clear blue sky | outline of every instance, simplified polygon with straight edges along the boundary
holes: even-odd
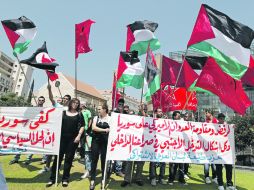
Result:
[[[38,29],[37,35],[27,51],[20,56],[20,60],[28,57],[46,41],[48,50],[51,57],[55,58],[60,65],[56,70],[68,75],[74,76],[74,25],[87,19],[92,19],[97,22],[92,26],[90,36],[90,45],[93,51],[89,53],[80,55],[78,61],[78,79],[96,87],[98,89],[110,89],[112,85],[112,75],[118,64],[119,52],[125,50],[126,32],[126,25],[137,20],[151,20],[159,24],[156,34],[161,43],[161,49],[156,51],[166,55],[171,51],[185,50],[188,41],[201,4],[205,3],[222,12],[226,13],[232,18],[254,29],[254,14],[253,10],[254,4],[254,0],[212,0],[208,1],[194,0],[130,0],[126,1],[116,0],[89,0],[75,0],[71,1],[49,0],[38,1],[34,0],[16,1],[12,0],[1,0],[0,9],[0,20],[17,18],[24,15],[33,21],[36,25]],[[11,46],[2,27],[0,27],[0,49],[13,58]],[[43,84],[48,82],[44,71],[36,69],[33,76],[35,79],[35,89],[37,89]],[[141,90],[136,90],[129,88],[125,92],[135,97],[140,97]],[[145,60],[143,56],[140,60]]]

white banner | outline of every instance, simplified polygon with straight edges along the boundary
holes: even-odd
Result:
[[[234,130],[233,125],[225,124],[218,124],[194,122],[188,122],[180,120],[158,119],[131,115],[119,114],[113,113],[111,118],[109,138],[107,152],[107,159],[110,160],[145,161],[164,162],[187,163],[205,163],[228,164],[233,164],[234,162],[235,151],[234,144]]]
[[[60,141],[62,118],[62,108],[54,108],[32,107],[0,107],[0,154],[37,154],[58,155],[59,153]]]

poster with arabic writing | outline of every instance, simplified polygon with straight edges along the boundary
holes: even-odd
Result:
[[[58,155],[59,153],[60,140],[62,119],[62,108],[54,108],[32,107],[0,107],[0,154],[37,154]]]
[[[107,152],[107,160],[114,160],[137,161],[169,162],[182,163],[198,163],[233,164],[235,155],[234,138],[234,125],[193,122],[178,120],[162,119],[158,119],[146,117],[113,113],[111,118],[110,129]]]

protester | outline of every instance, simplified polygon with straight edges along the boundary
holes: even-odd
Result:
[[[187,185],[187,184],[184,178],[184,164],[182,163],[170,163],[169,166],[170,166],[169,171],[169,177],[168,181],[169,185],[173,185],[173,183],[175,179],[177,171],[178,167],[179,168],[179,172],[178,181],[183,185]],[[179,120],[181,119],[181,115],[179,111],[174,111],[172,115],[173,120]]]
[[[211,181],[209,175],[209,169],[210,165],[211,165],[212,171],[212,181],[217,184],[218,184],[216,174],[216,168],[215,164],[207,164],[209,163],[205,164],[204,165],[204,171],[205,183],[207,184],[211,184]],[[205,115],[206,119],[205,122],[208,123],[218,123],[218,121],[213,115],[213,111],[210,109],[206,109],[205,111]]]
[[[51,89],[51,85],[49,83],[47,87],[48,88],[49,98],[52,104],[52,106],[58,108],[62,107],[65,109],[63,110],[68,110],[68,105],[71,99],[71,96],[69,95],[68,94],[63,97],[59,103],[59,101],[55,101],[53,97],[54,97]],[[39,171],[40,174],[46,172],[50,171],[50,164],[52,159],[52,155],[46,155],[46,160],[45,165],[43,169]]]
[[[43,107],[44,103],[45,103],[45,97],[41,96],[40,96],[37,101],[37,107]],[[16,154],[13,159],[13,160],[10,161],[9,164],[10,165],[17,163],[18,163],[21,156],[21,154]],[[33,154],[29,154],[26,159],[25,161],[25,165],[29,165],[31,162]],[[42,161],[43,162],[47,159],[45,158],[47,157],[43,156]]]
[[[137,162],[130,162],[130,161],[126,163],[125,173],[124,180],[121,184],[121,187],[126,187],[126,186],[131,184],[131,181],[133,181],[139,186],[143,186],[144,184],[143,179],[142,181],[142,177],[143,167],[145,162],[141,161]],[[147,117],[148,116],[147,111],[147,105],[145,104],[141,104],[143,105],[139,106],[139,115]],[[135,171],[136,169],[135,176],[132,176],[132,173],[134,173],[134,171],[132,171],[133,167]],[[133,166],[134,163],[134,168]],[[132,180],[133,179],[135,180]]]
[[[189,176],[188,176],[190,164],[188,163],[184,163],[184,178],[185,180],[189,180]],[[193,116],[192,113],[190,113],[186,112],[184,115],[184,121],[192,121],[193,119],[192,120]]]
[[[50,180],[47,184],[46,187],[48,187],[52,186],[55,182],[57,164],[59,164],[59,168],[61,167],[60,166],[64,156],[65,156],[64,165],[64,169],[62,179],[62,185],[63,187],[67,187],[69,182],[70,172],[75,153],[82,135],[84,131],[84,119],[82,114],[79,114],[80,105],[80,101],[78,99],[74,98],[69,102],[68,109],[68,110],[63,112],[62,123],[61,137],[59,155],[59,163],[57,163],[57,157],[56,155],[51,169],[51,173]]]
[[[97,110],[98,112],[98,116],[94,117],[92,127],[93,133],[93,137],[91,146],[92,156],[91,171],[90,173],[91,177],[90,186],[90,190],[96,189],[95,188],[95,181],[97,165],[99,157],[100,155],[101,163],[102,181],[101,185],[101,189],[104,189],[104,173],[106,157],[108,139],[108,135],[110,126],[109,127],[110,116],[108,116],[108,106],[105,104],[101,105],[103,106],[98,106]]]
[[[82,138],[80,143],[81,145],[80,149],[80,153],[81,159],[84,158],[85,167],[85,171],[81,178],[84,179],[90,176],[91,166],[91,148],[92,136],[89,134],[85,133],[84,138]],[[91,112],[87,109],[87,105],[84,103],[82,103],[81,106],[82,109],[81,112],[83,115],[85,122],[85,131],[88,131],[88,128],[91,127],[92,120],[91,119]]]
[[[236,190],[234,186],[233,187],[232,176],[232,165],[228,164],[224,164],[226,171],[226,180],[227,178],[226,190]],[[222,164],[216,164],[216,171],[218,183],[218,190],[224,190],[223,176],[222,172],[223,166]],[[218,124],[226,124],[225,119],[226,116],[222,113],[219,113],[217,119],[218,117]]]
[[[167,183],[164,179],[165,173],[165,169],[166,163],[164,162],[156,163],[158,162],[150,162],[150,169],[149,167],[150,175],[151,185],[154,186],[158,185],[157,184],[156,177],[157,173],[156,175],[156,169],[158,165],[160,168],[160,173],[158,177],[159,177],[158,182],[163,185],[166,185]],[[155,109],[154,113],[154,117],[157,118],[162,118],[163,114],[162,109],[160,108],[156,108],[158,109]]]
[[[115,160],[113,167],[114,167],[114,171],[117,176],[124,177],[123,168],[123,162],[118,160],[116,162]],[[118,100],[117,107],[114,111],[116,113],[123,113],[124,109],[124,104],[125,102],[123,98],[121,98]]]
[[[58,107],[64,107],[65,110],[68,110],[69,101],[71,100],[71,96],[67,94],[62,98],[62,102],[60,103],[54,100],[54,97],[51,89],[51,85],[49,83],[48,86],[49,98],[53,106],[57,108]]]

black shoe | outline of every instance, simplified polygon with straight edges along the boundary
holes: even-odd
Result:
[[[183,180],[179,180],[180,184],[183,185],[188,185],[184,179]]]
[[[46,185],[46,187],[50,187],[55,184],[54,183],[53,181],[49,181]]]
[[[68,187],[68,182],[67,181],[63,181],[62,184],[63,187]]]
[[[9,163],[9,165],[11,165],[19,162],[17,161],[19,160],[11,160]]]
[[[144,182],[140,180],[138,180],[134,182],[139,186],[143,186],[144,184]]]
[[[130,184],[129,182],[125,181],[124,181],[121,183],[121,187],[125,187]]]
[[[25,165],[28,165],[32,162],[30,160],[26,160],[25,163]]]

